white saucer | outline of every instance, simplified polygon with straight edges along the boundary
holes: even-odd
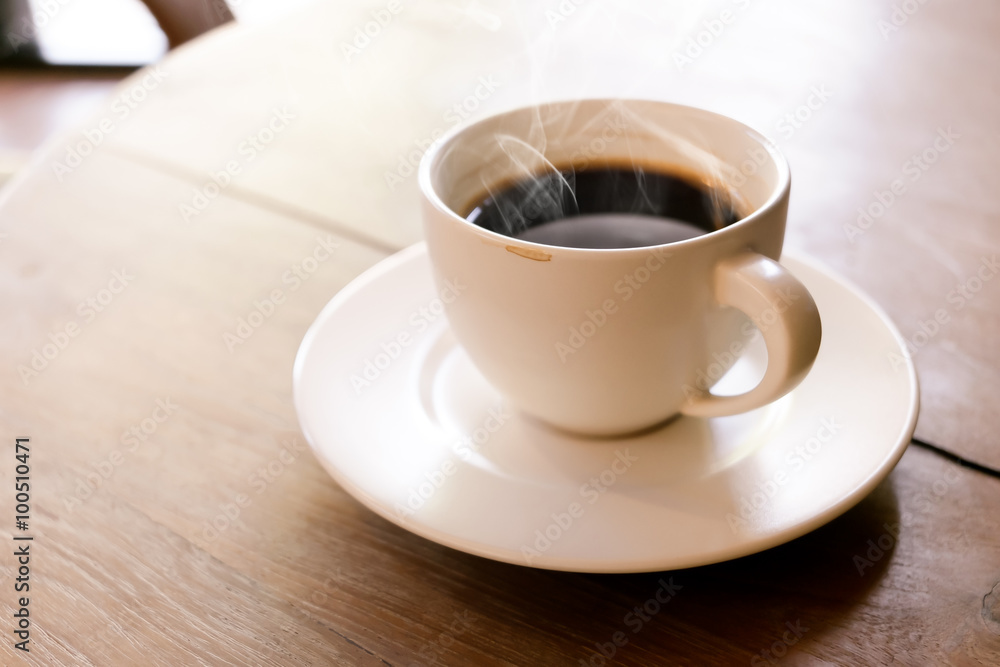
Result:
[[[582,440],[550,429],[502,406],[502,399],[477,371],[450,333],[433,285],[425,245],[417,244],[383,261],[357,278],[332,299],[305,336],[294,366],[295,402],[302,428],[322,464],[341,486],[376,513],[425,538],[473,554],[512,563],[559,570],[591,572],[659,571],[708,564],[757,552],[801,536],[840,515],[868,494],[892,469],[909,443],[918,412],[917,380],[900,335],[882,311],[855,288],[802,259],[785,257],[781,262],[805,284],[817,302],[823,322],[823,342],[811,374],[792,393],[770,406],[739,416],[707,420],[682,417],[656,431],[628,439]],[[730,390],[747,388],[759,375],[767,357],[760,343],[722,379]]]

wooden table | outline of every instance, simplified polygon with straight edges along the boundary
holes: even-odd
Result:
[[[779,141],[795,173],[787,243],[820,259],[870,292],[911,340],[923,388],[918,436],[986,465],[1000,467],[1000,282],[987,267],[1000,250],[1000,6],[991,0],[824,3],[740,0],[703,6],[569,2],[517,5],[484,1],[392,2],[319,6],[265,28],[226,27],[170,54],[163,64],[127,79],[102,112],[49,149],[7,189],[0,205],[0,326],[3,539],[30,534],[30,656],[13,648],[15,547],[3,548],[2,664],[91,665],[117,664],[602,665],[620,631],[628,640],[607,664],[991,665],[1000,663],[1000,481],[913,446],[885,483],[847,515],[790,544],[732,562],[678,572],[615,576],[557,573],[491,562],[424,541],[376,516],[342,491],[317,464],[299,431],[291,399],[291,365],[302,336],[325,302],[359,272],[421,237],[410,155],[432,135],[463,118],[544,99],[606,95],[649,96],[710,108],[759,127]],[[30,530],[14,528],[15,437],[30,437]],[[669,604],[634,631],[624,617],[656,594],[663,581],[680,586]],[[275,289],[284,298],[247,337],[229,335]],[[328,262],[303,262],[322,243],[340,244]]]

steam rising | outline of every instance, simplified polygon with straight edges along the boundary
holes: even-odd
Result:
[[[575,117],[579,103],[561,108],[559,117],[551,115],[551,108],[543,123],[538,110],[526,133],[494,133],[493,138],[499,151],[493,151],[496,169],[506,177],[490,183],[484,175],[480,180],[484,199],[491,202],[495,228],[497,213],[503,224],[494,230],[514,238],[534,225],[581,215],[581,199],[590,193],[578,192],[578,176],[587,170],[610,169],[632,172],[621,192],[610,193],[624,203],[626,210],[614,212],[656,216],[663,215],[663,194],[646,188],[653,175],[667,174],[702,190],[708,215],[706,232],[719,229],[746,214],[748,208],[735,189],[743,175],[712,152],[710,141],[674,119],[672,128],[640,115],[621,102],[611,101],[604,110],[581,123]],[[474,223],[479,208],[469,216]]]

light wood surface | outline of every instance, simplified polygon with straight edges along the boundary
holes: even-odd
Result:
[[[317,6],[266,28],[225,27],[174,51],[159,68],[127,79],[103,110],[55,143],[0,194],[0,342],[5,370],[0,376],[0,505],[5,511],[0,538],[13,545],[13,439],[32,437],[32,640],[30,657],[12,648],[14,548],[2,549],[2,664],[562,665],[603,664],[594,654],[620,631],[629,638],[608,665],[769,664],[762,650],[784,665],[1000,664],[1000,481],[912,447],[886,482],[847,515],[793,543],[733,562],[673,573],[595,576],[540,571],[486,561],[417,538],[361,507],[325,474],[306,447],[291,403],[291,365],[304,332],[326,302],[359,272],[421,237],[412,175],[390,190],[384,177],[419,141],[452,124],[449,109],[480,89],[475,115],[544,99],[600,95],[649,96],[718,110],[772,134],[792,162],[794,179],[787,245],[810,253],[869,291],[911,340],[942,310],[944,323],[915,352],[923,400],[917,435],[978,462],[999,467],[1000,276],[960,303],[953,293],[1000,250],[1000,87],[1000,6],[987,0],[924,4],[898,29],[883,36],[893,3],[728,2],[707,5],[582,3],[563,21],[549,22],[559,4],[408,2],[350,63],[340,47],[386,3]],[[726,8],[734,18],[701,54],[679,70],[672,55]],[[623,618],[669,579],[683,588],[636,634]],[[853,241],[844,230],[899,177],[908,190]],[[282,298],[271,315],[240,345],[224,336],[276,289]],[[79,330],[35,378],[18,371],[70,322]],[[240,172],[195,216],[180,208],[231,162]],[[915,181],[904,163],[950,128],[953,141]],[[336,250],[298,287],[286,275],[318,246]],[[67,150],[100,130],[101,144],[67,173]],[[247,148],[248,137],[281,126],[260,150]],[[799,128],[778,123],[813,100]],[[87,298],[109,301],[90,318]],[[135,426],[146,441],[122,436]]]
[[[91,114],[115,88],[122,76],[118,74],[88,75],[8,70],[0,73],[0,151],[28,151],[36,148],[56,133],[77,125]]]

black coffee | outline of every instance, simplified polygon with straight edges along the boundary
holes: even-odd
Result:
[[[741,218],[726,197],[674,175],[637,166],[601,166],[582,169],[567,168],[520,180],[492,192],[467,215],[468,220],[483,228],[509,236],[547,245],[583,248],[617,248],[640,247],[674,242],[702,235],[734,223]]]

